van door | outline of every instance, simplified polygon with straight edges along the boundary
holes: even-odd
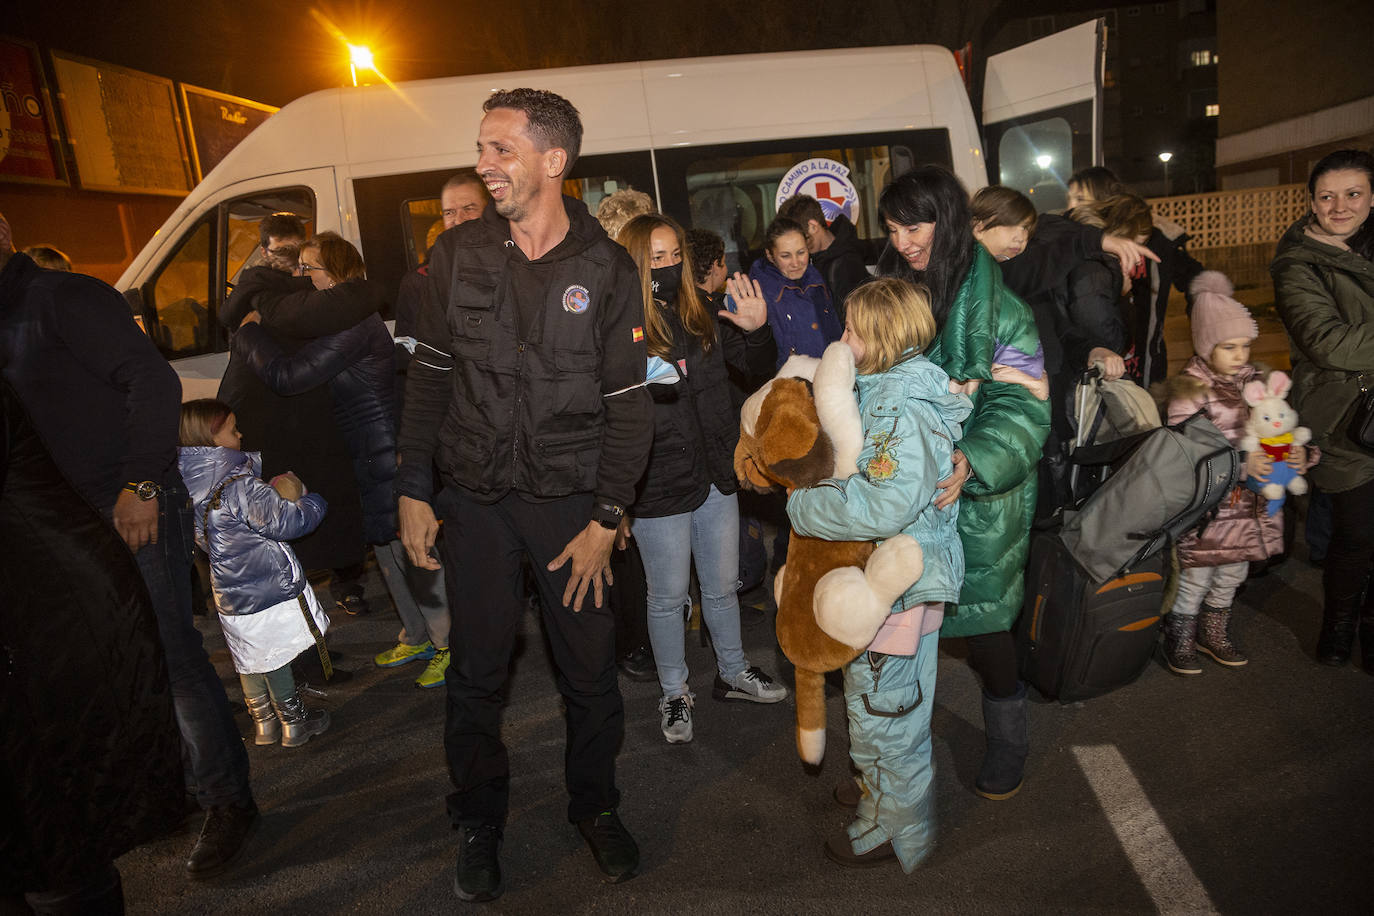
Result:
[[[1106,40],[1106,22],[1100,18],[990,57],[986,63],[983,98],[984,145],[991,181],[1025,193],[1041,212],[1062,209],[1067,205],[1066,180],[1077,170],[1102,163],[1102,95]]]
[[[293,211],[306,223],[307,235],[321,229],[339,229],[340,219],[332,167],[258,178],[232,185],[185,220],[179,235],[162,245],[157,257],[132,289],[125,290],[143,327],[182,379],[183,399],[214,396],[228,360],[229,329],[219,323],[218,312],[241,272],[261,260],[258,227],[263,217],[276,212]]]

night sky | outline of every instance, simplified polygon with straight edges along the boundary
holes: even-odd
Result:
[[[353,41],[371,46],[380,70],[395,81],[474,73],[702,55],[928,42],[954,48],[973,38],[999,4],[994,0],[868,0],[864,2],[817,2],[813,0],[693,0],[675,5],[656,2],[541,0],[478,3],[471,0],[337,0],[315,4],[276,0],[118,0],[90,3],[14,0],[0,30],[43,46],[279,106],[312,91],[345,84],[350,79],[344,49],[318,19],[330,21]],[[1024,16],[1027,3],[1003,4],[1017,7]]]

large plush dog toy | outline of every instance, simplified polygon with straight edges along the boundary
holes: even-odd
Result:
[[[855,659],[873,639],[895,603],[921,576],[924,559],[918,542],[903,534],[880,543],[825,541],[792,533],[786,564],[777,572],[774,587],[778,610],[775,627],[781,648],[795,667],[798,752],[804,762],[819,765],[825,750],[825,719],[824,674]],[[772,380],[747,400],[742,410],[740,439],[735,454],[735,470],[743,485],[761,492],[781,487],[792,489],[811,486],[829,478],[846,478],[855,473],[863,442],[862,426],[853,390],[855,372],[852,351],[843,343],[832,344],[821,359],[793,356]]]

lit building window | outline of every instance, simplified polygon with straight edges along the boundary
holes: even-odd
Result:
[[[1219,117],[1219,104],[1214,103],[1205,105],[1205,117]]]
[[[1215,58],[1210,50],[1193,51],[1190,56],[1192,66],[1206,66],[1215,63]]]

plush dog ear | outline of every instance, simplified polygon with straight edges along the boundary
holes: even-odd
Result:
[[[754,454],[759,446],[757,439],[751,434],[743,430],[734,453],[734,468],[736,476],[741,485],[755,492],[769,492],[776,489],[776,484],[764,472]]]

